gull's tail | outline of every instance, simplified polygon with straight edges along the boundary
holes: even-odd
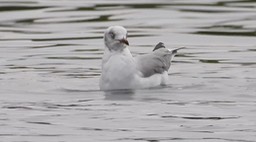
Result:
[[[186,48],[187,47],[180,47],[178,48],[172,49],[168,49],[171,53],[172,55],[176,55],[178,50]],[[155,47],[153,50],[154,51],[162,48],[166,48],[164,44],[165,43],[159,42]]]
[[[172,54],[176,55],[178,50],[186,48],[187,47],[181,47],[177,48],[174,49],[170,50],[168,50],[172,52]]]

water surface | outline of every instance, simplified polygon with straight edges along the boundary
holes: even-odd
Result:
[[[91,2],[80,0],[71,1],[45,0],[1,0],[0,5],[0,116],[0,142],[7,142],[13,141],[26,142],[45,141],[54,142],[78,142],[93,141],[128,142],[132,141],[151,142],[181,141],[186,142],[254,142],[256,138],[256,87],[256,78],[255,74],[256,62],[256,29],[256,2],[252,0],[214,0],[196,1],[192,0],[154,1],[135,0],[127,1],[112,1],[96,0]],[[128,29],[129,35],[130,49],[134,55],[149,53],[160,40],[169,48],[187,46],[176,57],[169,72],[170,81],[167,86],[129,92],[125,91],[103,93],[98,87],[102,54],[104,47],[102,38],[104,30],[110,25],[123,25]]]

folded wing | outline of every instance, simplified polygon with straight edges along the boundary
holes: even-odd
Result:
[[[158,73],[161,74],[165,71],[168,71],[171,65],[171,61],[174,56],[176,55],[177,51],[178,50],[182,48],[179,48],[171,50],[165,48],[164,44],[160,42],[160,43],[157,44],[152,53],[141,55],[136,57],[137,65],[138,70],[142,73],[143,77],[148,77]]]

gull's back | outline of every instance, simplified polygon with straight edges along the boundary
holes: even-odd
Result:
[[[151,76],[155,74],[161,74],[166,71],[167,73],[171,65],[171,61],[173,57],[174,57],[176,52],[173,52],[173,50],[168,50],[161,42],[157,44],[152,53],[141,55],[136,57],[137,65],[138,70],[140,70],[143,76],[143,77],[147,77]]]

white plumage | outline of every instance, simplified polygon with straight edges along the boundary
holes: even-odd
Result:
[[[102,61],[102,72],[100,80],[100,89],[103,90],[131,89],[147,88],[166,84],[168,80],[168,69],[170,68],[171,60],[177,52],[178,48],[173,50],[169,50],[164,47],[163,43],[160,42],[154,49],[152,53],[147,54],[139,56],[134,58],[127,47],[129,44],[127,40],[127,31],[124,27],[120,26],[111,26],[106,30],[104,35],[105,49]]]

